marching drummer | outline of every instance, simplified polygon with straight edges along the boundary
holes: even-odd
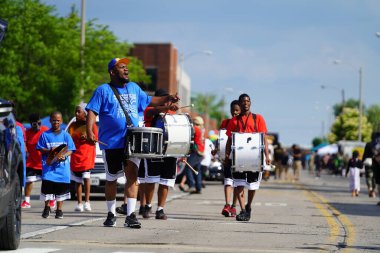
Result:
[[[127,216],[125,220],[124,226],[132,228],[141,228],[141,224],[138,220],[134,212],[136,207],[138,187],[137,174],[141,159],[126,155],[126,135],[128,127],[138,127],[139,116],[137,112],[145,110],[148,105],[156,106],[161,105],[169,101],[176,103],[179,99],[177,95],[169,95],[161,97],[156,97],[148,96],[135,82],[130,82],[128,68],[129,60],[126,58],[113,58],[108,65],[108,72],[110,76],[110,83],[104,83],[96,88],[86,108],[88,112],[87,119],[87,138],[92,141],[97,141],[93,132],[92,127],[95,122],[97,114],[99,117],[99,146],[102,151],[105,162],[106,177],[105,194],[108,212],[107,217],[103,225],[108,227],[112,227],[116,226],[116,180],[120,177],[126,176],[127,180],[125,186],[128,188],[127,193]],[[103,145],[100,141],[107,144]]]
[[[261,115],[252,113],[250,109],[251,103],[250,97],[246,94],[241,94],[239,97],[239,102],[241,109],[240,115],[232,118],[228,125],[226,134],[228,138],[226,146],[226,160],[230,158],[231,152],[232,136],[232,132],[249,133],[267,133],[267,129],[265,121]],[[241,171],[232,173],[235,188],[241,209],[241,213],[236,216],[236,221],[249,221],[251,216],[251,206],[256,191],[259,187],[262,176],[262,172],[260,171],[255,172],[251,171]],[[268,165],[271,163],[269,156],[267,140],[264,137],[264,151],[266,159],[265,163]],[[247,203],[245,206],[244,188],[248,188],[248,198]]]
[[[229,159],[224,162],[224,166],[223,170],[224,174],[224,186],[225,204],[222,210],[221,214],[225,216],[226,217],[235,217],[236,215],[237,195],[233,194],[233,200],[231,205],[231,193],[233,193],[233,186],[232,172],[231,167],[232,163],[230,159]],[[232,117],[238,116],[241,112],[240,106],[238,100],[233,100],[230,105],[230,112]],[[220,126],[219,130],[226,129],[230,123],[231,119],[226,119],[224,120],[223,120]],[[219,148],[223,151],[225,147],[220,147],[221,143],[218,143]],[[215,153],[217,152],[213,152],[213,154]]]
[[[70,135],[66,132],[61,130],[62,118],[62,114],[57,111],[50,114],[50,121],[52,128],[42,133],[38,141],[36,148],[38,150],[42,153],[42,177],[41,194],[40,199],[46,202],[42,215],[43,218],[49,218],[51,211],[49,201],[56,199],[57,207],[55,214],[55,218],[62,219],[63,217],[63,210],[62,212],[63,201],[70,198],[70,162],[68,158],[76,149],[73,141]]]
[[[155,213],[155,218],[165,220],[167,219],[164,209],[169,190],[169,187],[175,187],[177,157],[165,157],[163,158],[158,158],[146,159],[147,161],[145,169],[144,179],[139,177],[140,182],[145,182],[138,187],[141,187],[140,208],[142,214],[144,218],[149,218],[152,207],[151,203],[154,193],[155,183],[159,184],[157,193],[158,199],[157,209]],[[164,121],[164,117],[168,114],[174,114],[178,110],[178,106],[169,102],[161,106],[153,107],[145,109],[145,118],[146,126],[151,127],[155,127],[163,129],[165,132]],[[154,95],[160,97],[169,95],[167,91],[163,89],[157,89]]]

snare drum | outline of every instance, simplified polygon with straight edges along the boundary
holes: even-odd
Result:
[[[167,114],[164,119],[164,138],[163,153],[165,157],[183,157],[189,154],[191,146],[193,142],[194,134],[192,120],[188,114],[175,114],[173,115]]]
[[[157,158],[162,157],[163,137],[163,130],[159,128],[149,127],[136,127],[132,128],[128,128],[128,137],[129,153],[130,157],[145,158]]]
[[[226,145],[228,138],[228,136],[226,134],[227,130],[225,129],[220,129],[218,135],[218,141],[219,145],[218,154],[221,161],[225,160],[225,151]]]
[[[262,171],[264,166],[264,133],[232,133],[232,168],[234,172],[243,171]]]

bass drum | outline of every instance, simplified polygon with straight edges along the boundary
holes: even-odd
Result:
[[[165,157],[183,157],[189,154],[192,146],[194,137],[194,133],[192,121],[188,114],[177,114],[173,115],[167,114],[164,119],[164,126],[165,130],[163,140],[164,138],[163,153]]]
[[[264,168],[264,133],[232,133],[232,168],[234,172],[243,171],[262,171]]]

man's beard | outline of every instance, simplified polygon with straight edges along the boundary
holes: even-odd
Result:
[[[129,78],[119,77],[119,81],[122,83],[129,83],[130,79],[129,81]]]

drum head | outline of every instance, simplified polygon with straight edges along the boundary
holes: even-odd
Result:
[[[50,165],[56,162],[58,158],[59,157],[63,155],[67,151],[68,147],[66,144],[62,144],[55,148],[51,151],[50,152],[46,160],[46,164],[49,165]]]

